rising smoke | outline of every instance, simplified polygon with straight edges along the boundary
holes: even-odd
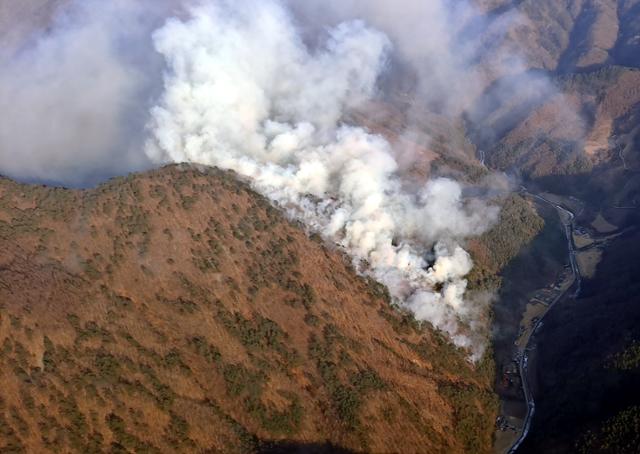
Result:
[[[496,219],[497,208],[463,197],[463,186],[448,178],[433,178],[417,189],[404,181],[398,163],[411,158],[411,153],[393,147],[382,137],[345,120],[346,114],[379,95],[380,83],[398,61],[411,69],[415,102],[446,115],[468,114],[472,120],[485,120],[487,108],[504,100],[480,96],[490,82],[516,71],[518,86],[532,87],[522,65],[511,53],[489,52],[517,19],[509,14],[489,21],[467,1],[391,1],[212,0],[193,2],[179,0],[97,1],[75,1],[30,45],[0,62],[0,109],[9,113],[0,125],[0,172],[17,178],[79,184],[165,162],[193,162],[235,170],[264,195],[350,254],[357,269],[385,284],[396,302],[449,335],[455,344],[469,349],[472,359],[480,358],[484,348],[482,326],[478,321],[478,304],[465,297],[466,275],[474,264],[461,246],[465,238],[483,233]],[[549,90],[541,77],[534,91]]]
[[[394,57],[400,62],[408,66],[415,74],[415,90],[421,103],[449,115],[457,115],[470,108],[491,81],[512,74],[521,74],[527,67],[516,53],[500,48],[508,31],[518,24],[519,16],[513,11],[494,17],[483,13],[476,4],[468,0],[395,0],[328,0],[321,2],[311,2],[300,0],[287,0],[297,15],[304,17],[310,35],[315,36],[320,28],[354,17],[364,17],[373,27],[384,32],[394,43]]]
[[[170,0],[116,0],[110,1],[86,0],[76,2],[56,16],[48,30],[37,30],[29,44],[12,55],[0,57],[0,111],[4,114],[0,123],[0,170],[3,174],[20,179],[79,185],[95,183],[96,179],[141,169],[151,165],[142,151],[144,141],[142,132],[148,117],[148,109],[159,82],[163,61],[153,50],[150,34],[172,9]]]
[[[153,35],[156,48],[166,59],[165,89],[158,105],[151,109],[151,137],[145,150],[157,162],[195,162],[230,169],[249,179],[254,187],[326,238],[344,247],[359,269],[363,263],[369,264],[362,270],[386,285],[394,298],[421,319],[446,332],[457,345],[474,349],[475,358],[482,354],[480,344],[471,340],[472,333],[460,327],[469,324],[471,312],[463,299],[467,282],[463,278],[473,267],[469,256],[456,241],[483,232],[495,219],[497,209],[478,204],[463,204],[460,184],[448,179],[432,179],[417,193],[406,192],[396,173],[398,167],[389,143],[362,128],[341,123],[343,112],[374,96],[378,77],[384,68],[391,46],[387,36],[358,21],[343,22],[328,30],[326,41],[311,52],[305,45],[288,12],[277,2],[263,0],[230,4],[214,3],[192,9],[189,20],[171,20]],[[434,264],[429,267],[426,256],[433,246]]]

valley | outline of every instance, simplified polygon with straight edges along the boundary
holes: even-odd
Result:
[[[602,256],[607,254],[607,247],[625,234],[637,230],[635,225],[615,225],[605,220],[599,211],[589,224],[582,218],[583,225],[576,224],[576,220],[585,210],[587,204],[573,196],[562,196],[545,192],[531,192],[523,186],[520,191],[530,198],[553,209],[552,215],[558,218],[565,240],[565,262],[558,261],[556,280],[544,287],[530,292],[525,296],[528,300],[523,310],[518,332],[513,347],[513,358],[511,362],[498,363],[499,375],[498,393],[504,396],[501,406],[501,414],[497,421],[496,441],[494,447],[494,453],[516,453],[526,440],[536,416],[536,396],[544,396],[539,382],[546,372],[539,359],[549,353],[540,348],[539,333],[549,315],[560,306],[576,300],[579,305],[583,279],[593,280]],[[629,210],[638,209],[629,206]]]
[[[640,0],[281,1],[159,0],[3,0],[0,9],[0,251],[0,453],[225,453],[637,454],[640,443],[640,93]]]
[[[530,363],[530,355],[536,348],[533,336],[542,324],[546,314],[563,298],[572,287],[576,288],[574,295],[579,293],[581,275],[575,256],[575,247],[573,242],[574,222],[574,213],[564,208],[558,203],[549,201],[549,194],[541,195],[532,193],[522,186],[521,191],[524,195],[554,208],[565,231],[568,262],[558,274],[554,282],[536,291],[527,303],[519,327],[518,336],[515,342],[512,362],[502,366],[501,386],[508,388],[512,393],[521,394],[522,399],[519,406],[513,399],[502,403],[502,412],[497,421],[498,428],[494,448],[496,453],[515,453],[528,435],[535,412],[535,403],[529,379]]]

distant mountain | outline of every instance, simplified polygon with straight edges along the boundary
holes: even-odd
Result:
[[[471,126],[474,143],[486,152],[488,164],[494,168],[517,171],[528,177],[536,178],[551,175],[584,174],[602,170],[607,165],[622,166],[619,150],[625,148],[632,166],[637,167],[637,121],[640,105],[640,2],[632,0],[614,2],[603,0],[583,0],[560,2],[553,0],[526,0],[522,1],[479,1],[489,17],[504,17],[513,12],[516,18],[499,48],[520,54],[529,74],[513,74],[503,80],[493,81],[471,110],[484,107],[483,117]],[[538,73],[550,79],[555,89],[533,97],[521,91],[527,84],[516,84],[518,78],[529,77]],[[508,93],[509,101],[491,104],[488,100],[505,95],[504,89],[511,84],[519,87],[519,91]]]
[[[638,37],[640,30],[640,2],[636,0],[622,0],[616,1],[600,0],[474,0],[490,18],[510,13],[517,12],[519,16],[506,44],[516,47],[525,53],[526,60],[531,67],[562,73],[577,72],[596,69],[606,64],[611,64],[637,67],[640,63],[640,41]]]

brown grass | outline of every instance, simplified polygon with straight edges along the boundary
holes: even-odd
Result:
[[[412,326],[365,280],[355,275],[347,258],[312,239],[229,173],[173,166],[116,180],[88,191],[64,191],[0,181],[0,282],[0,344],[9,345],[0,358],[4,424],[0,450],[13,446],[28,452],[109,450],[111,445],[141,452],[212,451],[243,452],[258,450],[261,441],[328,442],[354,451],[465,452],[473,442],[485,452],[490,449],[495,405],[483,398],[491,386],[491,377],[467,364],[464,353],[437,339],[432,329]],[[441,388],[461,385],[476,395],[478,412],[470,415]],[[356,379],[366,370],[374,371],[377,385],[360,387]],[[319,358],[309,354],[313,335],[324,350]],[[469,416],[477,419],[472,430],[458,423]],[[34,398],[34,406],[23,400],[24,391]],[[14,406],[24,422],[10,415]]]

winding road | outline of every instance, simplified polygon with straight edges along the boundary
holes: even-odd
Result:
[[[519,436],[507,452],[511,454],[515,453],[528,435],[533,417],[535,413],[535,403],[528,380],[528,352],[535,332],[541,325],[545,317],[554,305],[561,300],[574,285],[576,289],[572,296],[577,297],[581,289],[581,278],[576,257],[576,248],[573,239],[574,220],[575,216],[574,213],[558,204],[547,199],[537,194],[529,192],[523,185],[520,192],[525,195],[528,195],[554,207],[557,211],[564,228],[568,246],[569,260],[572,270],[574,279],[574,283],[563,292],[555,298],[546,311],[534,325],[529,338],[525,347],[521,353],[519,363],[519,374],[521,379],[527,410],[524,421],[523,427]]]

